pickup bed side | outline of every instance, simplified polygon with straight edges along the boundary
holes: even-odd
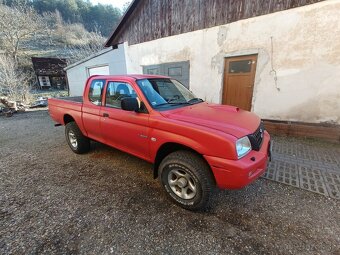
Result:
[[[71,121],[75,121],[82,133],[87,137],[87,133],[85,128],[84,127],[82,117],[82,102],[69,100],[65,100],[64,98],[52,98],[50,99],[49,100],[49,113],[51,117],[56,123],[64,125]]]

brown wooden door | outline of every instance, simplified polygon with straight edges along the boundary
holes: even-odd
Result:
[[[222,99],[222,103],[225,104],[236,106],[242,109],[250,111],[251,110],[251,106],[255,76],[256,69],[257,55],[248,55],[250,56],[231,57],[225,59],[224,82],[223,92]]]

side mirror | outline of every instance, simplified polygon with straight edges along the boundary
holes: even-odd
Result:
[[[130,111],[134,111],[138,112],[139,108],[139,104],[138,103],[137,98],[128,97],[121,99],[121,107],[123,110]]]

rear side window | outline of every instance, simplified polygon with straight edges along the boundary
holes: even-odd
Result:
[[[102,92],[105,84],[105,80],[93,80],[91,83],[90,89],[89,92],[89,100],[94,104],[99,106],[101,105],[102,97]]]

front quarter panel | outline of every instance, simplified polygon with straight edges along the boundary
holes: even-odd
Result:
[[[197,125],[189,123],[184,123],[179,121],[167,119],[160,116],[155,118],[150,118],[150,126],[152,127],[149,134],[150,144],[150,154],[151,158],[155,159],[158,150],[163,144],[171,142],[180,144],[190,148],[203,155],[209,155],[229,159],[233,159],[237,158],[235,148],[235,143],[236,139],[235,137],[217,130],[212,129],[205,127],[198,127]]]

